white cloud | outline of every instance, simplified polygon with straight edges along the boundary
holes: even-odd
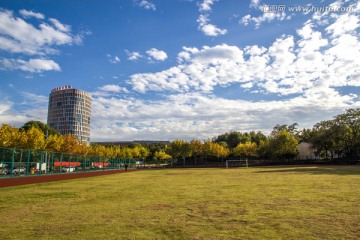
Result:
[[[326,30],[329,34],[330,33],[335,37],[342,36],[340,35],[351,33],[360,26],[359,23],[359,17],[355,15],[348,14],[344,14],[340,16],[339,16],[335,22],[326,28]]]
[[[93,99],[92,130],[92,140],[121,140],[144,139],[172,140],[179,138],[188,140],[192,138],[207,139],[235,128],[240,131],[260,130],[268,134],[272,127],[278,124],[290,124],[298,121],[301,127],[310,127],[320,119],[328,119],[350,107],[360,106],[359,102],[351,96],[341,96],[337,93],[332,91],[325,91],[313,90],[308,95],[287,100],[271,101],[260,101],[256,102],[240,100],[230,100],[214,96],[197,93],[175,94],[160,100],[143,100],[131,98],[98,97]],[[328,102],[325,106],[324,102]]]
[[[105,85],[101,87],[98,88],[99,90],[107,92],[113,92],[118,93],[123,92],[128,93],[128,90],[124,87],[120,87],[119,85],[113,84],[108,84],[110,85]]]
[[[24,9],[22,9],[18,12],[25,18],[29,18],[33,17],[41,20],[45,18],[45,16],[43,14],[34,12],[32,11],[28,11]]]
[[[25,123],[31,120],[38,120],[44,122],[46,122],[48,98],[45,96],[32,93],[24,91],[19,92],[19,94],[22,98],[23,102],[18,103],[23,107],[16,110],[14,108],[14,102],[9,100],[5,97],[6,93],[1,95],[0,104],[0,123],[9,124],[13,126],[20,127]]]
[[[197,21],[199,24],[198,29],[202,31],[205,35],[210,36],[214,36],[223,35],[227,33],[227,30],[225,29],[221,29],[212,24],[207,23],[209,22],[209,21],[207,13],[206,15],[201,14],[198,19]]]
[[[21,96],[25,99],[26,104],[33,104],[37,106],[47,106],[48,104],[49,98],[47,96],[36,94],[26,91],[22,91],[20,92]]]
[[[22,113],[17,112],[12,109],[14,104],[13,102],[6,100],[8,101],[1,101],[0,104],[0,123],[5,124],[9,124],[13,126],[22,126],[24,123],[34,119],[30,119],[29,117]]]
[[[212,11],[211,5],[212,5],[218,0],[205,0],[203,2],[199,3],[198,4],[199,10],[201,13],[198,18],[197,21],[199,24],[198,29],[202,31],[205,35],[210,36],[215,36],[224,35],[228,32],[226,31],[228,30],[219,28],[218,27],[214,25],[209,23],[210,22],[209,15],[208,13]]]
[[[284,35],[279,37],[268,47],[254,45],[241,48],[224,44],[210,47],[206,46],[200,49],[186,47],[177,55],[179,64],[161,72],[136,74],[132,75],[128,81],[134,90],[143,93],[150,91],[166,91],[183,93],[197,91],[212,92],[216,86],[225,87],[235,84],[247,89],[251,86],[253,91],[276,94],[284,96],[294,94],[305,96],[310,93],[316,96],[321,96],[320,92],[326,92],[334,96],[339,92],[336,88],[350,86],[356,87],[360,85],[360,43],[358,39],[357,26],[359,17],[354,13],[345,13],[329,16],[327,26],[319,26],[315,20],[307,21],[301,28],[297,29],[297,35]],[[329,34],[324,36],[321,32],[322,27],[326,29]],[[334,33],[333,29],[342,29],[340,34]],[[351,24],[347,25],[344,19],[349,19]],[[312,91],[318,91],[315,95]]]
[[[127,59],[131,61],[136,61],[144,57],[143,55],[142,55],[138,52],[137,51],[131,52],[127,50],[125,50],[126,53],[128,57]]]
[[[120,58],[117,56],[113,56],[109,54],[105,55],[107,56],[109,62],[113,64],[116,64],[120,62]]]
[[[189,139],[193,138],[206,139],[231,130],[245,131],[260,130],[267,133],[277,124],[291,124],[298,121],[300,128],[310,127],[321,120],[331,119],[336,114],[343,113],[344,109],[360,107],[360,100],[358,90],[360,86],[360,45],[357,31],[358,17],[355,13],[336,13],[320,16],[321,20],[313,18],[298,29],[294,35],[282,35],[266,46],[253,45],[241,47],[224,44],[199,47],[184,47],[178,55],[178,64],[159,72],[133,74],[127,81],[131,88],[139,93],[132,93],[122,86],[111,84],[100,87],[93,97],[92,132],[92,140],[119,140],[148,139],[171,140],[177,138]],[[13,112],[10,102],[0,101],[0,120],[10,116],[27,118],[32,111]],[[230,88],[238,90],[238,99],[231,100],[215,95],[215,87]],[[157,91],[159,100],[146,100],[132,97],[150,91]],[[261,98],[262,94],[268,94],[275,99],[269,101]],[[343,87],[349,87],[351,93],[342,93]],[[245,100],[244,93],[249,97],[254,96],[252,100]],[[345,19],[349,20],[350,25],[346,26]],[[345,14],[350,16],[341,17]]]
[[[257,9],[261,8],[260,7],[260,4],[261,0],[251,0],[250,7]]]
[[[62,32],[71,32],[71,27],[72,26],[68,25],[63,24],[56,19],[52,18],[49,18],[49,20],[56,28],[57,29]]]
[[[155,48],[152,48],[146,51],[146,52],[149,56],[149,60],[152,60],[163,61],[167,59],[167,55],[166,52],[162,51],[163,50],[159,50]]]
[[[58,52],[53,46],[79,43],[80,36],[73,36],[70,32],[70,26],[61,23],[55,19],[51,19],[50,22],[54,27],[45,22],[41,22],[38,27],[26,22],[22,19],[15,16],[11,11],[0,9],[0,49],[13,53],[19,53],[31,55],[44,55]]]
[[[53,60],[45,59],[31,59],[27,61],[20,59],[8,59],[2,58],[4,59],[0,59],[0,67],[5,70],[20,70],[29,72],[34,73],[39,73],[45,71],[60,71],[61,69],[59,65],[55,62]]]
[[[200,1],[198,4],[200,13],[201,12],[207,12],[212,10],[211,7],[211,5],[215,4],[213,3],[219,0],[204,0],[204,1],[200,3]]]
[[[250,24],[250,23],[254,23],[255,24],[255,28],[259,28],[262,23],[265,22],[271,22],[274,20],[282,21],[291,19],[289,18],[291,17],[287,17],[285,12],[264,12],[263,14],[257,17],[252,17],[250,14],[246,15],[240,19],[239,23],[240,23],[246,26]]]
[[[138,6],[147,10],[151,10],[155,11],[156,9],[155,3],[154,5],[152,2],[145,0],[134,0],[133,2]]]

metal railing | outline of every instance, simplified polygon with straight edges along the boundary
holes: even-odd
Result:
[[[57,152],[52,152],[41,150],[34,150],[14,148],[6,148],[0,147],[0,177],[8,177],[50,174],[63,174],[92,171],[101,171],[119,169],[124,169],[125,165],[129,168],[135,168],[139,159],[130,158],[126,159],[120,158],[111,158],[103,156],[99,156],[76,154]]]

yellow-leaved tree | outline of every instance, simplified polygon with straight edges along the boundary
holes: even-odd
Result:
[[[236,156],[238,156],[242,158],[249,158],[256,157],[257,155],[258,146],[257,145],[255,142],[247,142],[245,143],[240,143],[234,148],[233,153]]]
[[[7,124],[2,124],[2,125],[0,129],[0,147],[17,147],[17,141],[19,138],[19,133],[17,129]]]

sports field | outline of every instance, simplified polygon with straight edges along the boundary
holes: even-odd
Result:
[[[0,189],[0,239],[360,239],[360,166],[349,166],[334,167],[282,167],[223,169],[172,169],[140,171],[88,178],[4,188]]]

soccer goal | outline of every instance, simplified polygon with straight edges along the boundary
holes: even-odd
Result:
[[[230,167],[240,167],[244,166],[244,163],[247,169],[248,167],[248,161],[247,159],[245,160],[226,160],[226,168],[228,169]]]

